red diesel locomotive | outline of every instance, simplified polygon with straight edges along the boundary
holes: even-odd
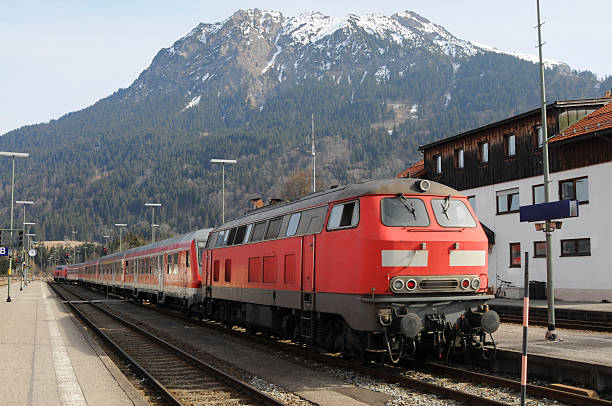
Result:
[[[269,332],[330,350],[347,353],[363,358],[367,353],[387,352],[394,362],[405,356],[437,353],[457,347],[482,346],[486,335],[497,330],[500,318],[484,304],[493,297],[486,294],[488,240],[466,198],[453,189],[434,182],[411,179],[388,179],[366,181],[311,194],[298,200],[255,209],[212,230],[203,249],[196,250],[198,240],[191,235],[189,265],[179,258],[201,287],[183,291],[182,303],[190,312],[228,323]],[[83,264],[92,270],[79,278],[82,283],[101,285],[106,284],[126,295],[162,299],[167,295],[164,284],[155,285],[160,269],[166,270],[168,256],[149,262],[156,254],[154,246],[168,246],[168,240]],[[100,277],[94,269],[116,261],[124,261],[122,276],[111,270],[112,277]],[[135,260],[144,260],[144,269],[137,265],[129,272],[129,262]],[[143,281],[142,271],[154,276]]]

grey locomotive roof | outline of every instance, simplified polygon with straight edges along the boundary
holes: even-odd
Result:
[[[304,197],[294,201],[268,206],[248,212],[244,215],[236,219],[229,221],[214,230],[230,228],[240,225],[259,221],[291,212],[328,203],[334,201],[341,200],[364,195],[385,194],[394,194],[401,193],[408,194],[437,195],[446,196],[448,195],[459,196],[463,194],[454,189],[439,183],[431,181],[429,190],[425,192],[420,189],[419,184],[422,180],[413,178],[393,178],[389,179],[380,179],[370,180],[354,183],[323,191],[310,194]]]

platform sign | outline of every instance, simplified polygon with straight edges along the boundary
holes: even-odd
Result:
[[[9,254],[9,248],[7,247],[0,247],[0,256],[8,256]]]
[[[578,207],[579,207],[577,200],[562,200],[553,202],[524,206],[520,206],[520,222],[531,222],[551,220],[573,217],[578,217],[579,213]]]

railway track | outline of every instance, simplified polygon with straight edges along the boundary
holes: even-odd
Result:
[[[73,310],[81,318],[113,347],[117,352],[140,372],[171,405],[207,405],[211,404],[230,405],[264,405],[279,406],[283,404],[248,384],[237,379],[196,358],[139,327],[95,304],[66,288],[50,284],[55,291]]]
[[[228,328],[216,322],[208,321],[203,322],[187,317],[176,311],[154,305],[141,305],[151,310],[162,313],[196,325],[214,329],[223,333],[250,340],[263,347],[283,351],[307,359],[368,375],[375,378],[391,383],[395,383],[418,392],[433,394],[437,396],[462,402],[471,405],[504,405],[504,403],[480,397],[464,392],[404,376],[405,367],[370,365],[362,365],[342,359],[337,356],[312,352],[299,345],[282,342],[260,335],[254,335]],[[505,388],[520,393],[520,381],[503,378],[436,363],[425,363],[422,368],[426,371],[439,376],[443,376],[474,384],[481,384],[498,388]],[[584,406],[612,406],[612,402],[605,400],[592,398],[543,386],[530,384],[527,388],[528,397],[553,399],[568,404]]]
[[[578,320],[560,319],[556,318],[555,323],[556,327],[561,328],[579,330],[583,330],[603,332],[612,333],[612,323],[608,322],[603,322],[588,320]],[[500,314],[500,321],[505,323],[522,324],[522,316],[507,314]],[[546,318],[534,317],[530,316],[529,321],[530,325],[547,326],[548,322]]]

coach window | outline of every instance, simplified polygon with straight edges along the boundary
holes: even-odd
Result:
[[[261,241],[263,238],[266,227],[266,222],[264,221],[265,222],[256,223],[254,228],[252,241],[254,242]]]
[[[178,274],[179,260],[179,254],[177,253],[175,253],[173,257],[173,262],[174,274]]]
[[[330,230],[348,228],[357,226],[359,219],[359,201],[353,201],[348,203],[338,204],[333,206],[330,215],[328,222],[327,229]]]
[[[381,201],[381,220],[384,225],[392,227],[426,227],[430,225],[430,220],[424,203],[421,199],[415,198],[406,198],[402,195],[396,197],[384,198]]]
[[[172,258],[171,254],[167,254],[167,274],[171,274],[172,264]]]
[[[291,215],[287,229],[285,236],[292,236],[296,234],[299,222],[301,215],[302,214],[298,212]]]
[[[190,266],[189,255],[189,251],[185,251],[185,266],[188,268]]]
[[[270,220],[267,232],[266,233],[266,240],[278,238],[279,233],[282,222],[282,217],[278,217],[271,220]]]

